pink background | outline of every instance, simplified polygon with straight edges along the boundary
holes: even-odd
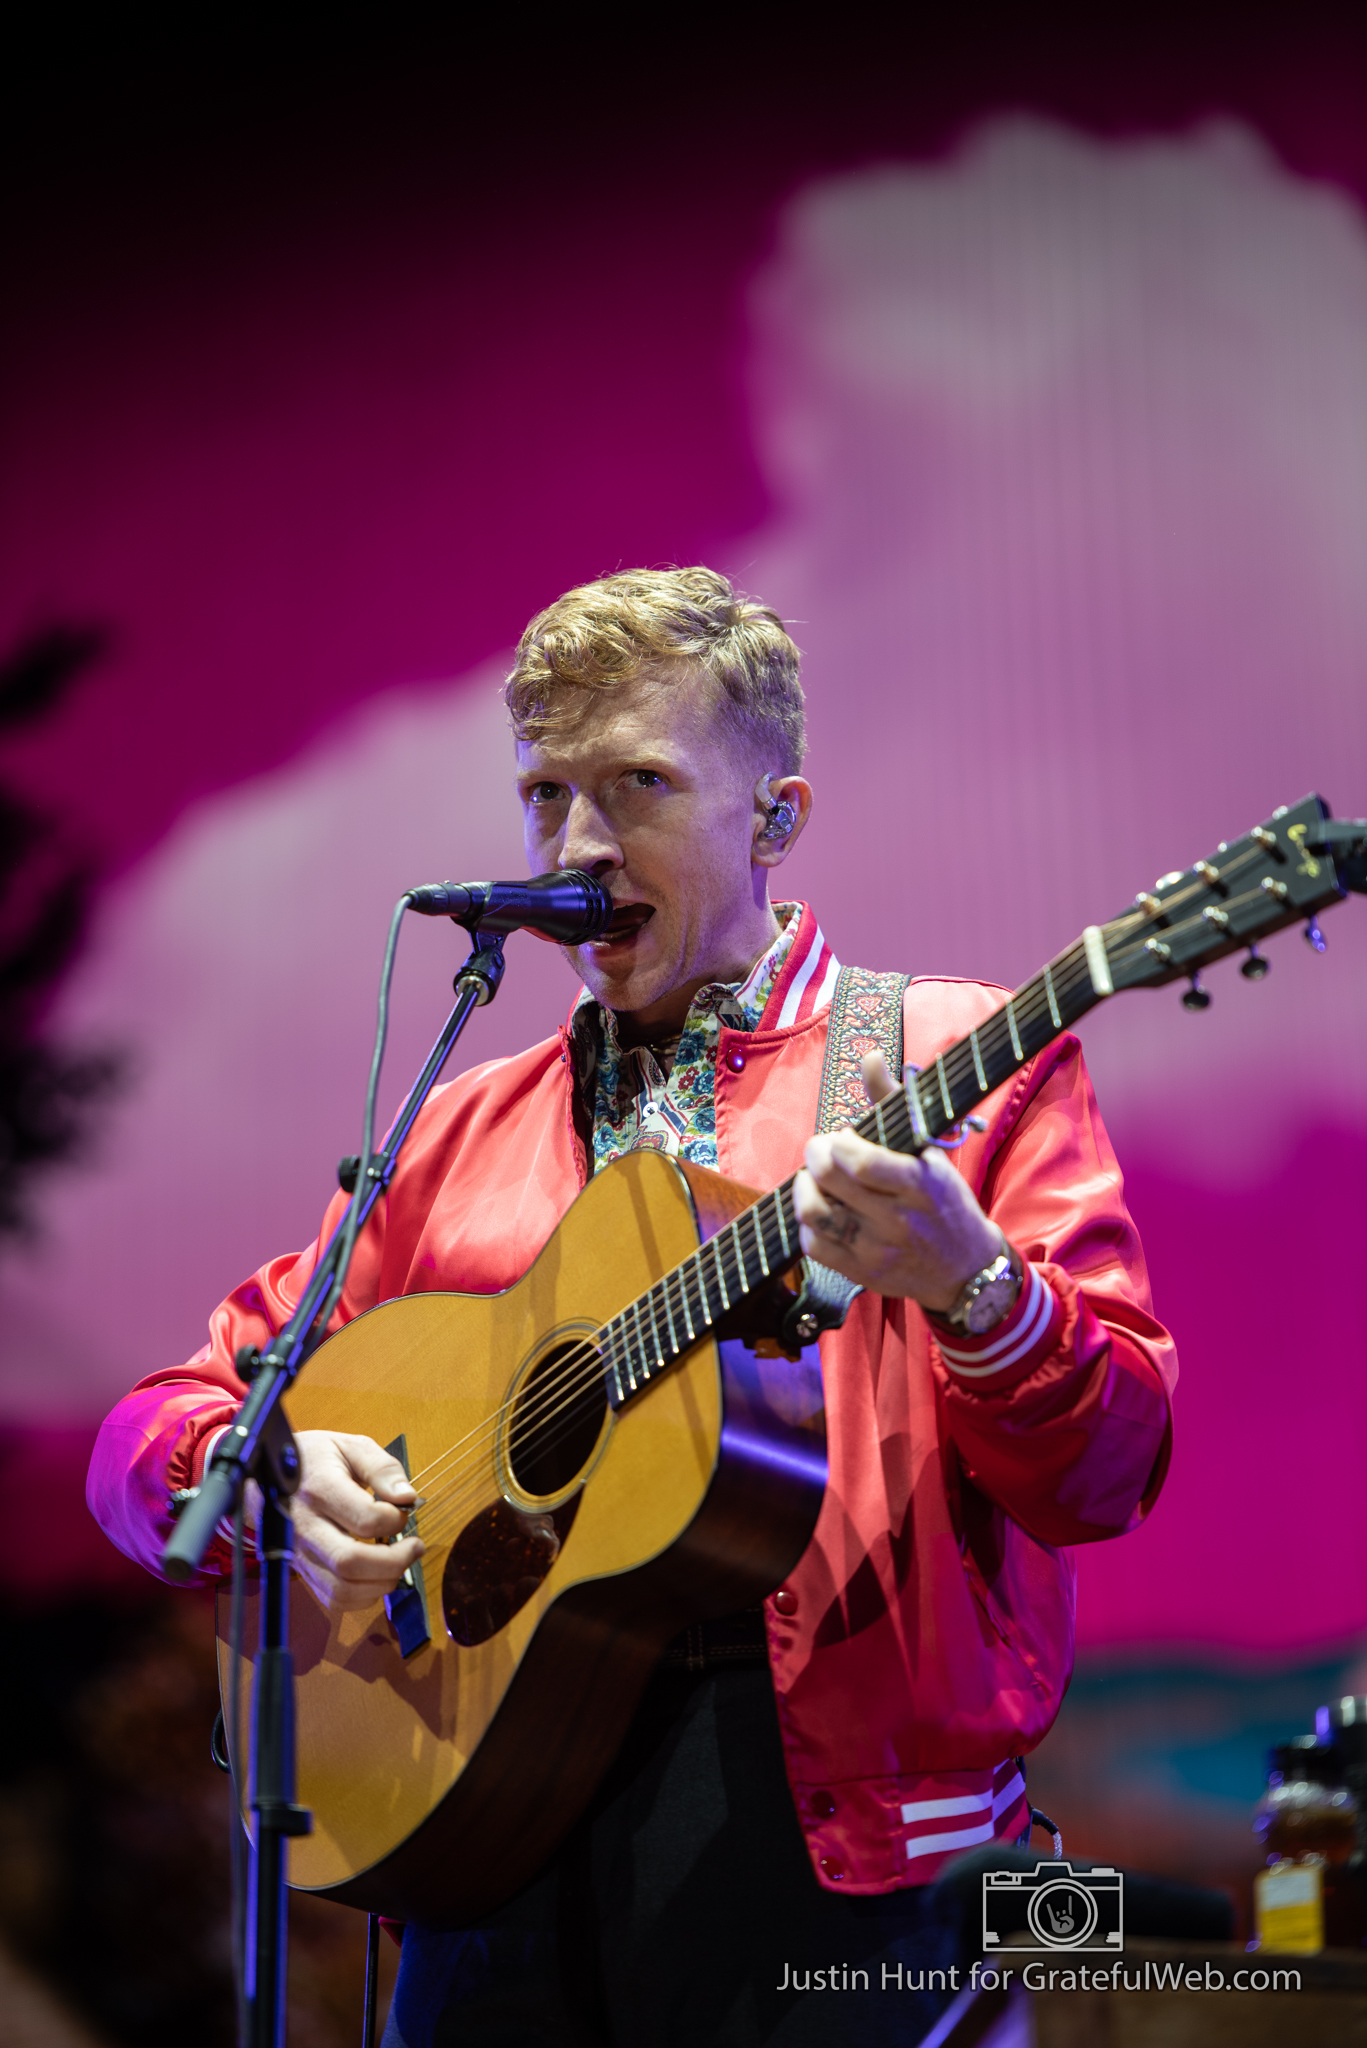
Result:
[[[312,234],[216,242],[213,266],[182,249],[50,285],[12,336],[0,636],[55,610],[110,620],[117,652],[52,726],[6,752],[8,771],[100,850],[110,874],[91,947],[61,999],[64,1031],[129,1047],[135,1077],[90,1166],[46,1185],[40,1244],[5,1257],[0,1414],[47,1446],[52,1472],[135,1375],[193,1351],[212,1302],[258,1261],[311,1235],[339,1152],[354,1149],[385,915],[415,879],[521,871],[498,678],[524,618],[570,582],[624,562],[710,559],[782,609],[806,653],[817,821],[788,872],[848,961],[1020,981],[1082,926],[1314,786],[1346,815],[1367,813],[1367,226],[1352,193],[1288,167],[1246,121],[1113,135],[1010,112],[987,117],[934,157],[816,162],[741,206],[710,187],[673,204],[622,189],[605,215],[548,192],[515,216],[335,209]],[[1185,1645],[1281,1656],[1367,1637],[1365,1328],[1351,1295],[1367,1218],[1367,924],[1356,900],[1329,919],[1322,961],[1288,934],[1262,987],[1217,969],[1211,1012],[1187,1017],[1173,992],[1121,999],[1083,1033],[1182,1362],[1176,1463],[1150,1526],[1082,1556],[1080,1630],[1087,1647]],[[518,939],[503,996],[464,1041],[470,1062],[551,1029],[573,991],[556,955]],[[387,1088],[395,1096],[439,1022],[457,949],[447,927],[405,933]],[[584,239],[611,249],[612,292],[584,303]]]

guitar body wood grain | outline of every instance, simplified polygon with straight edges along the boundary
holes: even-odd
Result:
[[[654,1152],[630,1154],[594,1178],[524,1279],[501,1295],[420,1294],[390,1302],[353,1321],[318,1350],[287,1400],[292,1426],[364,1433],[383,1445],[403,1433],[418,1492],[430,1641],[404,1661],[383,1608],[329,1617],[296,1577],[292,1583],[291,1638],[297,1680],[299,1799],[314,1812],[314,1833],[290,1843],[290,1883],[357,1907],[454,1927],[495,1906],[533,1876],[587,1804],[615,1754],[662,1646],[688,1622],[756,1602],[780,1583],[807,1545],[825,1489],[824,1420],[816,1350],[794,1362],[763,1341],[706,1337],[616,1412],[580,1398],[568,1431],[530,1459],[508,1441],[511,1418],[542,1415],[585,1339],[753,1201],[753,1191]],[[226,1700],[231,1686],[227,1598],[220,1601],[220,1677]],[[246,1644],[257,1640],[256,1586],[249,1582]],[[243,1728],[248,1727],[250,1662],[243,1660]],[[568,1439],[577,1469],[556,1474]]]

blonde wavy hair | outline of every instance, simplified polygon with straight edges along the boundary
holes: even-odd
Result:
[[[570,590],[531,620],[521,639],[504,694],[517,740],[534,742],[575,718],[591,699],[643,674],[663,681],[701,670],[718,685],[718,714],[762,764],[786,774],[799,770],[805,749],[804,702],[799,676],[800,652],[774,611],[741,592],[716,571],[701,567],[624,571]]]

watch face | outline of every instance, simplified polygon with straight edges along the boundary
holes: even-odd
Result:
[[[1019,1291],[1019,1283],[1014,1272],[1009,1270],[982,1286],[968,1307],[964,1319],[967,1329],[974,1335],[984,1334],[1005,1318],[1015,1304]]]

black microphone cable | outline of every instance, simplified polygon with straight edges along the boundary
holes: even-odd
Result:
[[[403,920],[413,901],[412,892],[405,892],[395,906],[389,927],[379,985],[376,1028],[366,1092],[363,1122],[363,1141],[352,1199],[347,1215],[333,1283],[313,1326],[325,1330],[344,1290],[360,1226],[360,1214],[374,1156],[373,1143],[379,1081],[388,1034],[390,998],[398,940]]]

